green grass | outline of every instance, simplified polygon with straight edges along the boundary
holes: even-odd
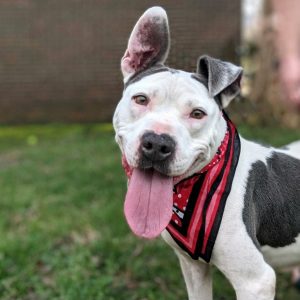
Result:
[[[185,288],[177,260],[171,249],[162,240],[148,241],[139,240],[130,233],[123,216],[123,202],[126,186],[126,181],[121,166],[119,152],[115,144],[110,125],[44,125],[36,126],[0,127],[0,281],[0,299],[11,300],[19,299],[30,300],[59,299],[63,300],[114,299],[122,300],[187,299]],[[300,132],[273,128],[260,129],[243,127],[240,131],[245,135],[278,145],[286,143],[300,137]],[[214,270],[215,299],[234,299],[234,294],[230,286],[220,273]],[[288,277],[282,274],[279,279],[279,300],[292,300],[300,298],[290,287]]]

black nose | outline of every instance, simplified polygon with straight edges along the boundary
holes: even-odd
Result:
[[[172,156],[172,155],[175,151],[175,142],[170,136],[166,134],[162,134],[158,135],[153,132],[147,132],[142,136],[141,143],[141,147],[142,155],[144,156],[153,162],[163,161]]]

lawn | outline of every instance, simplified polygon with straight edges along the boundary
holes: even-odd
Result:
[[[0,127],[0,188],[1,192],[0,209],[0,300],[7,300],[81,300],[97,299],[102,300],[152,300],[161,299],[168,300],[187,299],[185,289],[176,258],[172,251],[162,240],[148,241],[139,240],[130,233],[123,216],[123,201],[126,188],[126,180],[121,168],[119,152],[114,142],[113,133],[110,125],[44,125],[42,126],[30,126]],[[240,130],[245,136],[254,137],[265,142],[280,145],[300,137],[300,132],[277,128],[250,128],[244,127]],[[230,286],[220,273],[214,270],[214,291],[215,299],[226,300],[234,299],[234,294]],[[278,300],[294,300],[300,297],[291,289],[287,275],[280,275],[278,282]]]

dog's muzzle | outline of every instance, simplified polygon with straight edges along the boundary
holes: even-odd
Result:
[[[153,168],[162,173],[167,173],[169,164],[173,157],[176,149],[176,144],[173,138],[167,134],[161,134],[159,135],[155,133],[150,131],[145,133],[141,138],[140,157],[140,161],[139,166],[143,169]]]

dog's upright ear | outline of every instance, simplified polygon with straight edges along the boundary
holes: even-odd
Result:
[[[124,55],[121,60],[121,68],[125,81],[129,76],[148,68],[156,64],[163,64],[167,58],[170,42],[170,38],[167,14],[163,8],[159,7],[152,7],[145,11],[145,12],[140,18],[133,29],[129,39],[127,48]]]
[[[243,70],[242,68],[231,63],[219,60],[206,55],[199,57],[197,68],[197,73],[206,78],[208,83],[208,89],[210,97],[219,97],[221,106],[223,108],[227,107],[231,101],[240,93],[240,83],[242,76]]]

